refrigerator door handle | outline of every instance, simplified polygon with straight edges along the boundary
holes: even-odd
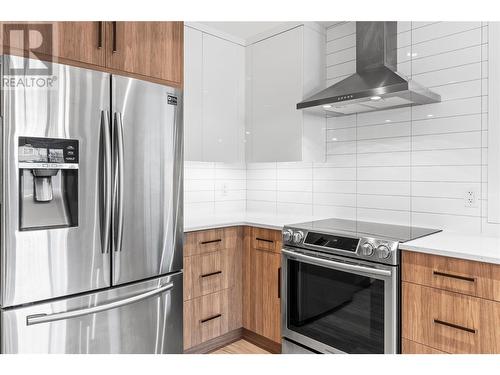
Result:
[[[114,124],[115,128],[117,144],[116,150],[117,150],[115,170],[115,196],[114,200],[116,205],[115,209],[117,222],[116,229],[116,234],[114,251],[121,251],[122,249],[121,242],[122,244],[123,230],[123,200],[124,178],[124,143],[122,114],[116,111]]]
[[[109,117],[108,112],[103,110],[101,113],[101,124],[103,133],[104,143],[104,218],[104,223],[102,229],[103,240],[102,243],[102,253],[105,254],[109,252],[110,244],[111,213],[112,191],[112,167],[111,144],[111,137],[109,123]]]
[[[102,312],[114,309],[138,302],[156,295],[161,294],[173,288],[174,282],[169,283],[144,293],[120,300],[106,304],[77,310],[70,311],[51,314],[34,314],[27,316],[26,323],[28,326],[38,324],[46,323],[74,318],[78,317]]]

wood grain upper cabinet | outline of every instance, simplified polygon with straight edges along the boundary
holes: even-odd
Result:
[[[81,62],[100,66],[104,66],[105,62],[105,37],[104,22],[57,22],[55,30],[57,31],[57,42],[56,55],[58,58]]]
[[[281,257],[280,250],[281,246],[278,231],[245,227],[243,271],[243,327],[277,343],[281,343],[281,335],[280,280]]]
[[[4,49],[4,53],[9,53],[18,55],[25,51],[29,50],[37,54],[36,58],[49,59],[57,61],[59,58],[61,63],[74,62],[99,66],[105,66],[105,31],[103,22],[58,22],[30,23],[25,22],[21,23],[3,23],[2,32],[6,28],[12,30],[2,34],[3,46],[9,49]],[[29,35],[28,39],[25,35]]]
[[[183,22],[106,22],[107,33],[111,47],[107,49],[106,64],[108,68],[161,81],[170,83],[176,86],[181,86],[183,78]]]

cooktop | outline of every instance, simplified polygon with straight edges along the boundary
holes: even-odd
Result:
[[[404,242],[410,241],[421,237],[440,232],[442,230],[436,229],[379,223],[340,219],[335,218],[288,225],[286,226],[298,229],[302,229],[311,232],[328,233],[326,234],[343,235],[349,237],[371,237],[393,241]]]

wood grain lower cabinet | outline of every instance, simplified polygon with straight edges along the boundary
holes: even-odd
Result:
[[[447,353],[427,346],[407,339],[402,338],[402,354],[447,354]]]
[[[402,309],[402,328],[403,346],[408,339],[411,343],[406,342],[406,348],[402,352],[421,353],[429,352],[427,347],[440,351],[450,353],[500,353],[500,302],[489,299],[475,297],[469,294],[478,294],[493,289],[484,287],[487,282],[473,282],[468,280],[479,280],[478,264],[462,264],[459,271],[453,259],[446,268],[437,268],[445,272],[449,272],[466,280],[457,279],[442,281],[439,274],[436,280],[430,270],[436,267],[436,259],[422,259],[417,263],[425,266],[412,268],[411,262],[403,263],[409,259],[415,261],[414,257],[409,257],[406,252],[403,256]],[[434,285],[438,285],[442,288],[418,284],[413,281]],[[447,290],[443,288],[462,290],[462,293]],[[432,255],[421,254],[425,257],[436,257]],[[463,280],[469,284],[462,284]],[[494,297],[496,294],[487,294]]]
[[[281,235],[279,231],[256,228],[246,227],[245,232],[243,264],[243,327],[277,343],[281,343],[281,302],[280,298],[281,242]]]
[[[190,349],[207,341],[225,334],[242,326],[242,228],[237,227],[190,232],[185,236],[184,255],[184,350]]]

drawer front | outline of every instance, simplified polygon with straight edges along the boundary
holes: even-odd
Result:
[[[229,290],[225,290],[220,292],[214,293],[184,302],[184,348],[185,350],[226,333],[229,331],[229,321],[228,310]]]
[[[252,247],[259,250],[275,252],[280,254],[282,245],[281,238],[281,231],[265,229],[263,228],[252,228],[251,233],[251,239]]]
[[[403,282],[402,334],[403,338],[417,342],[436,349],[450,353],[498,353],[500,349],[500,303],[414,284]]]
[[[231,287],[230,282],[229,272],[232,268],[230,264],[231,259],[230,252],[234,252],[234,249],[224,249],[210,253],[192,256],[184,258],[184,300],[188,300],[219,291]]]
[[[447,353],[416,342],[406,339],[402,338],[402,354],[447,354]]]
[[[406,281],[437,288],[493,300],[500,301],[500,266],[492,264],[471,261],[413,252],[404,251],[402,261],[402,280]]]
[[[187,233],[185,237],[184,252],[184,256],[190,256],[209,253],[223,249],[234,248],[237,244],[238,234],[240,229],[237,227],[231,227],[229,228],[224,228],[193,232]]]

